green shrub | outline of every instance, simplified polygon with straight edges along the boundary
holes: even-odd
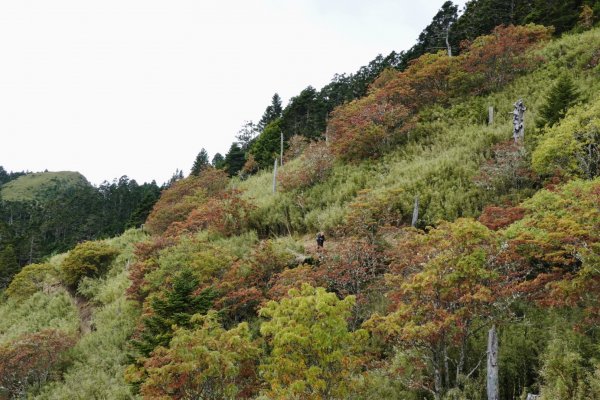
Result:
[[[30,264],[24,267],[19,273],[15,275],[12,281],[6,291],[6,294],[11,298],[15,298],[24,299],[41,290],[44,284],[50,277],[55,276],[55,270],[52,265],[44,263],[45,264]]]
[[[79,244],[70,252],[61,265],[62,279],[64,283],[70,286],[75,287],[84,276],[93,277],[98,277],[104,274],[108,269],[110,265],[115,258],[119,254],[117,250],[110,246],[101,242],[92,242],[90,241]]]
[[[557,173],[570,177],[581,177],[590,179],[600,174],[600,98],[590,105],[579,107],[568,114],[566,118],[559,124],[547,130],[542,137],[539,144],[532,154],[532,165],[534,170],[541,175],[551,175]]]

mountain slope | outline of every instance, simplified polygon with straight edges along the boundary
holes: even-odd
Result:
[[[180,181],[164,192],[144,226],[152,235],[131,231],[106,243],[120,254],[108,267],[82,263],[89,275],[76,280],[77,291],[95,305],[92,320],[96,330],[82,336],[72,348],[72,358],[44,366],[52,382],[27,390],[40,398],[212,398],[485,399],[485,360],[487,331],[494,324],[500,333],[500,399],[517,399],[529,393],[541,393],[543,399],[597,398],[600,394],[598,338],[600,274],[600,178],[587,176],[577,169],[581,149],[597,151],[594,133],[598,125],[600,29],[549,41],[526,55],[537,61],[511,80],[483,94],[440,95],[441,103],[434,101],[408,112],[394,103],[392,116],[407,116],[401,125],[372,115],[387,100],[384,89],[405,90],[406,75],[387,75],[368,93],[371,98],[344,106],[352,122],[367,127],[352,139],[359,145],[374,145],[360,140],[371,132],[386,143],[380,154],[350,161],[328,150],[341,136],[330,136],[331,143],[301,143],[280,170],[277,193],[272,194],[272,174],[267,171],[240,181],[211,168]],[[13,282],[27,283],[20,292],[32,291],[26,300],[18,301],[12,294],[0,303],[0,316],[9,323],[0,325],[0,351],[8,352],[39,329],[54,329],[69,337],[79,325],[75,304],[66,291],[49,292],[48,285],[65,278],[65,256],[59,256],[35,275],[24,270]],[[578,102],[555,127],[536,128],[534,123],[554,81],[568,72],[579,90]],[[512,144],[512,106],[521,97],[527,106],[524,143]],[[450,60],[436,54],[407,72],[419,75]],[[555,169],[536,169],[530,158],[542,150]],[[419,216],[416,229],[410,226],[415,196],[419,196]],[[326,232],[325,248],[316,248],[313,236],[319,229]],[[32,309],[48,316],[36,324],[25,314]],[[493,125],[485,124],[489,105],[497,110]],[[564,149],[552,142],[558,137],[570,144]]]
[[[21,201],[44,200],[48,193],[54,190],[67,190],[72,187],[79,187],[86,186],[91,187],[91,185],[84,176],[77,172],[63,171],[59,172],[44,172],[27,174],[16,179],[2,186],[0,193],[0,198],[5,201]]]

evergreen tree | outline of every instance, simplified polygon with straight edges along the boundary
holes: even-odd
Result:
[[[5,183],[8,182],[9,176],[6,170],[1,166],[0,167],[0,186]]]
[[[191,328],[190,318],[195,314],[205,314],[211,307],[216,294],[212,289],[206,289],[198,295],[193,295],[200,281],[187,268],[174,278],[172,290],[162,297],[155,297],[151,302],[153,314],[142,319],[144,327],[139,340],[134,340],[133,344],[143,355],[147,356],[158,346],[168,346],[173,334],[173,325],[182,328]]]
[[[225,160],[222,154],[218,153],[216,153],[213,158],[211,162],[212,166],[217,169],[223,169]]]
[[[232,143],[228,153],[226,155],[224,161],[224,168],[227,173],[231,176],[236,175],[243,167],[245,163],[245,154],[243,150],[238,143]]]
[[[533,0],[533,9],[523,22],[531,22],[547,26],[553,26],[557,34],[563,33],[572,29],[577,25],[580,13],[585,2],[584,0]]]
[[[262,132],[253,143],[249,151],[251,155],[253,155],[260,168],[267,168],[273,165],[275,158],[279,155],[281,143],[281,119],[277,119],[266,126]]]
[[[546,125],[553,126],[565,116],[569,108],[574,104],[578,97],[578,92],[572,80],[568,75],[564,74],[558,80],[554,86],[550,90],[547,96],[545,104],[540,108],[540,117],[536,125],[541,128]]]
[[[313,87],[309,86],[302,91],[298,96],[292,98],[282,114],[282,129],[286,138],[296,135],[301,135],[310,138],[320,138],[325,131],[326,123],[326,118],[328,113],[326,101],[319,92]]]
[[[134,227],[138,227],[145,222],[154,205],[160,197],[161,191],[154,180],[149,184],[142,185],[143,191],[141,199],[135,208],[131,213],[128,220],[127,225],[128,228]]]
[[[183,179],[183,171],[177,168],[175,172],[173,174],[169,181],[164,184],[163,183],[162,189],[166,189],[173,185],[176,182],[182,179]]]
[[[283,110],[280,96],[276,92],[272,98],[271,104],[265,110],[257,126],[258,131],[262,132],[267,125],[275,120],[281,116]]]
[[[446,1],[438,12],[434,17],[431,23],[423,30],[419,36],[417,44],[413,47],[413,51],[421,55],[427,53],[435,53],[440,50],[445,49],[452,55],[450,49],[450,29],[457,19],[458,6],[454,5],[451,1]]]
[[[202,148],[200,152],[198,154],[192,167],[191,171],[191,175],[193,175],[198,176],[203,169],[210,165],[209,158],[207,151],[203,148]]]
[[[8,245],[4,247],[4,249],[0,250],[0,288],[6,288],[12,279],[15,274],[19,271],[20,267],[17,261],[17,256],[14,249],[13,245]]]

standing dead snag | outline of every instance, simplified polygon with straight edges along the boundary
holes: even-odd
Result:
[[[411,226],[414,227],[415,227],[418,220],[419,210],[419,198],[418,194],[415,198],[413,213],[412,221]]]
[[[276,157],[274,163],[273,178],[272,189],[273,193],[276,193],[277,177],[277,172],[278,160]]]
[[[512,113],[513,115],[513,136],[516,144],[520,138],[524,140],[524,114],[526,110],[522,99],[519,99],[514,105],[514,109]]]
[[[499,400],[498,387],[498,341],[495,324],[494,324],[488,333],[487,360],[487,396],[488,400]]]

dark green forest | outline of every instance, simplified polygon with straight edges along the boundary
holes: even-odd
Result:
[[[82,181],[70,182],[55,178],[41,184],[32,197],[18,193],[21,186],[17,180],[28,175],[24,172],[7,172],[0,166],[0,250],[0,271],[0,275],[5,287],[16,270],[8,266],[16,263],[20,266],[38,262],[50,255],[65,252],[81,241],[113,237],[132,227],[141,227],[160,195],[161,189],[155,182],[139,185],[135,180],[131,180],[125,176],[111,182],[106,182],[95,188],[81,177]],[[2,191],[7,199],[2,198]],[[45,172],[36,175],[44,176]],[[13,185],[7,185],[12,181]]]

